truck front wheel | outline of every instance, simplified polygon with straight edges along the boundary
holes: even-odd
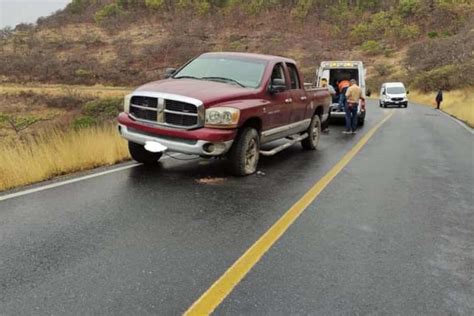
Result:
[[[252,174],[256,171],[259,158],[260,144],[260,140],[259,135],[256,129],[249,127],[245,127],[239,134],[235,140],[233,145],[229,153],[229,157],[232,173],[237,176],[244,176]]]
[[[302,140],[301,144],[303,148],[308,150],[312,150],[316,149],[319,143],[321,132],[321,121],[319,115],[315,114],[317,115],[314,115],[308,128],[306,132],[308,135],[308,137]]]
[[[155,164],[161,158],[162,154],[161,152],[157,153],[153,153],[146,150],[143,145],[131,142],[128,142],[128,146],[131,157],[136,161],[141,163],[148,164]]]

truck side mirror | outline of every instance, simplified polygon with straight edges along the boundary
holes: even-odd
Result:
[[[175,73],[177,69],[175,68],[166,68],[165,71],[164,77],[165,79],[169,78]]]
[[[269,88],[269,92],[270,94],[274,94],[282,92],[286,90],[286,85],[283,79],[272,79],[272,81]]]
[[[408,89],[406,92],[407,96],[410,92]]]

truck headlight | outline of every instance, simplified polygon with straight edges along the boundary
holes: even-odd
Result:
[[[205,127],[228,128],[233,128],[237,127],[239,121],[240,115],[240,110],[235,108],[221,107],[217,107],[213,108],[206,109],[205,116]]]
[[[132,94],[129,94],[124,97],[124,111],[125,113],[129,113],[130,108],[130,104],[132,96]]]

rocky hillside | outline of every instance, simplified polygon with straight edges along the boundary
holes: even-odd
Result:
[[[36,25],[19,25],[14,29],[4,28],[0,33],[0,79],[4,82],[28,82],[82,84],[97,84],[133,86],[160,77],[165,67],[176,66],[204,51],[245,51],[284,55],[296,59],[305,73],[308,81],[313,79],[316,64],[325,59],[360,59],[365,61],[369,69],[370,85],[378,86],[379,81],[389,79],[406,81],[416,88],[427,90],[435,89],[442,85],[446,89],[474,84],[474,4],[469,0],[410,0],[388,1],[359,0],[345,1],[323,0],[181,0],[177,1],[159,0],[73,0],[65,9],[45,18],[39,19]]]

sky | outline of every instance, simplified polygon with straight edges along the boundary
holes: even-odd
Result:
[[[42,16],[47,16],[56,11],[65,7],[71,0],[0,0],[0,28],[7,26],[15,27],[17,24],[24,23],[35,23],[38,18]]]

